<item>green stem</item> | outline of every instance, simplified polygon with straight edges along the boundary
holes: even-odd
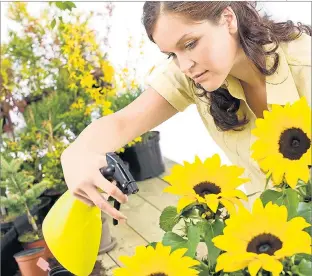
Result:
[[[268,185],[270,180],[272,176],[272,175],[271,173],[267,179],[266,178],[266,183],[264,191],[267,190]]]
[[[202,261],[200,262],[200,266],[202,266],[205,270],[209,270],[209,266],[207,265]]]
[[[300,190],[302,189],[295,189],[296,192],[304,198],[302,199],[304,199],[306,195]]]
[[[34,218],[31,214],[31,213],[26,203],[24,204],[25,206],[26,212],[28,219],[28,220],[31,225],[33,229],[36,233],[37,235],[38,233],[38,227]]]

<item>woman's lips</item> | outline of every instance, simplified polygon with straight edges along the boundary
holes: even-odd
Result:
[[[198,83],[199,83],[205,79],[207,75],[208,70],[207,70],[195,78],[194,79],[195,82]]]

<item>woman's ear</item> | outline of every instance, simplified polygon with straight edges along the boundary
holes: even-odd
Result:
[[[225,8],[221,14],[220,19],[220,21],[219,21],[221,25],[226,24],[231,35],[232,34],[236,34],[238,29],[237,17],[232,8],[228,6],[229,7]]]

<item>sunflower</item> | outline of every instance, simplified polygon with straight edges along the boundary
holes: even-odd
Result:
[[[166,181],[170,184],[164,191],[170,193],[182,196],[179,201],[177,207],[177,211],[180,212],[185,207],[193,203],[204,203],[215,213],[217,210],[220,202],[230,213],[235,212],[235,204],[239,205],[242,204],[238,199],[243,199],[247,201],[247,197],[241,190],[235,189],[243,183],[247,182],[249,179],[239,177],[244,171],[244,169],[236,166],[229,166],[225,165],[221,166],[221,161],[219,155],[215,154],[211,158],[207,158],[203,163],[198,156],[195,156],[195,162],[192,164],[184,161],[184,166],[180,165],[175,165],[172,169],[171,174],[163,178]]]
[[[284,176],[288,185],[294,188],[299,179],[307,183],[309,179],[309,164],[311,167],[311,109],[308,105],[307,100],[303,97],[292,105],[288,104],[284,107],[276,105],[272,105],[272,112],[264,111],[264,119],[256,119],[256,128],[251,132],[258,138],[251,148],[253,151],[252,156],[258,163],[261,169],[265,172],[272,175],[273,182],[277,185],[282,183]]]
[[[144,246],[137,246],[135,256],[131,257],[125,256],[121,256],[120,260],[125,266],[125,267],[114,269],[114,276],[184,276],[193,276],[198,275],[198,271],[191,267],[198,265],[199,261],[195,260],[190,257],[184,256],[187,250],[187,248],[178,249],[171,253],[171,246],[164,246],[160,243],[156,243],[156,249],[151,246],[146,247]]]
[[[241,207],[236,215],[227,220],[224,230],[224,234],[213,238],[214,245],[225,252],[218,257],[217,262],[216,271],[224,270],[224,272],[232,272],[243,269],[247,266],[251,276],[255,276],[262,267],[264,270],[272,272],[273,276],[278,276],[284,268],[280,260],[298,253],[311,253],[311,238],[309,234],[302,230],[311,225],[301,217],[296,217],[287,222],[287,208],[284,206],[279,206],[270,202],[264,207],[259,197],[255,202],[251,214],[246,208]]]

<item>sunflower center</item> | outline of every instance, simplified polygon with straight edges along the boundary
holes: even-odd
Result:
[[[279,142],[279,152],[286,158],[292,160],[299,160],[303,154],[307,152],[311,145],[311,141],[306,134],[301,129],[297,128],[291,128],[286,130],[281,134]]]
[[[206,181],[205,181],[198,184],[193,188],[196,193],[197,194],[202,197],[209,194],[219,194],[221,192],[221,188],[213,183]]]
[[[158,273],[153,273],[147,276],[169,276],[167,274],[160,272]]]
[[[262,234],[258,236],[257,236],[250,241],[247,247],[247,252],[252,252],[257,254],[261,254],[264,253],[270,255],[274,255],[275,251],[276,251],[282,248],[282,243],[280,239],[273,235],[269,234]]]

